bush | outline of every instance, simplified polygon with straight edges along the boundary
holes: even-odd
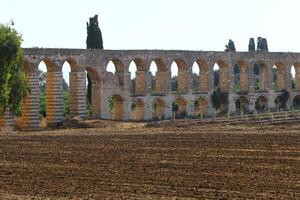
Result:
[[[289,97],[289,92],[286,90],[282,90],[281,92],[283,93],[279,96],[279,100],[280,104],[279,106],[282,108],[286,108],[286,102],[288,101]]]
[[[220,109],[222,104],[223,105],[224,105],[228,103],[228,92],[223,92],[219,89],[221,88],[216,88],[218,89],[215,89],[211,97],[212,103],[214,108],[216,109]]]

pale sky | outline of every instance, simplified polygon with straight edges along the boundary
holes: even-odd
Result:
[[[229,39],[234,40],[237,51],[247,51],[249,38],[261,36],[267,38],[270,51],[283,51],[300,52],[300,0],[146,0],[37,0],[1,0],[0,23],[8,23],[13,20],[16,28],[23,36],[23,47],[72,48],[86,48],[86,23],[92,15],[99,14],[99,25],[102,31],[105,49],[167,49],[190,50],[210,50],[223,51]]]
[[[225,43],[231,38],[235,43],[237,50],[246,52],[250,36],[256,38],[260,36],[267,38],[270,51],[285,51],[300,52],[300,19],[299,15],[300,0],[146,0],[50,0],[28,0],[24,1],[16,0],[1,0],[0,23],[8,23],[12,19],[15,23],[15,27],[24,37],[23,47],[78,48],[85,48],[86,32],[86,23],[89,17],[99,14],[99,24],[103,34],[104,44],[104,49],[174,49],[197,50],[216,50],[223,51]]]

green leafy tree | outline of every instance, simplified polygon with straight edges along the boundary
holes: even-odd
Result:
[[[98,15],[94,15],[96,16],[89,18],[89,24],[87,21],[87,37],[86,41],[87,49],[103,49],[103,45],[102,34],[98,24]],[[91,104],[91,90],[92,86],[91,79],[89,75],[87,75],[88,84],[87,87],[87,99],[90,104]]]
[[[9,108],[12,114],[16,115],[20,114],[21,110],[21,103],[26,94],[27,91],[25,83],[25,75],[23,71],[23,52],[21,46],[22,39],[21,36],[12,26],[0,24],[0,115],[3,115],[5,109]]]

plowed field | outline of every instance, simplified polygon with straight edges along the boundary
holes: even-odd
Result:
[[[234,199],[244,199],[248,198],[263,199],[300,199],[300,125],[295,124],[258,126],[227,126],[220,124],[202,126],[200,125],[181,128],[172,127],[148,128],[135,127],[61,130],[33,133],[16,133],[0,134],[0,199]]]

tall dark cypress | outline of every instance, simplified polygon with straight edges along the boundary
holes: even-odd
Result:
[[[86,41],[87,49],[103,49],[103,45],[102,34],[98,24],[98,15],[94,15],[96,16],[89,18],[89,24],[87,21],[87,37]],[[91,102],[91,89],[92,85],[90,76],[88,74],[87,77],[88,81],[87,92],[87,98],[89,102],[90,104]]]
[[[249,40],[248,51],[255,51],[255,45],[254,38],[250,38]]]

